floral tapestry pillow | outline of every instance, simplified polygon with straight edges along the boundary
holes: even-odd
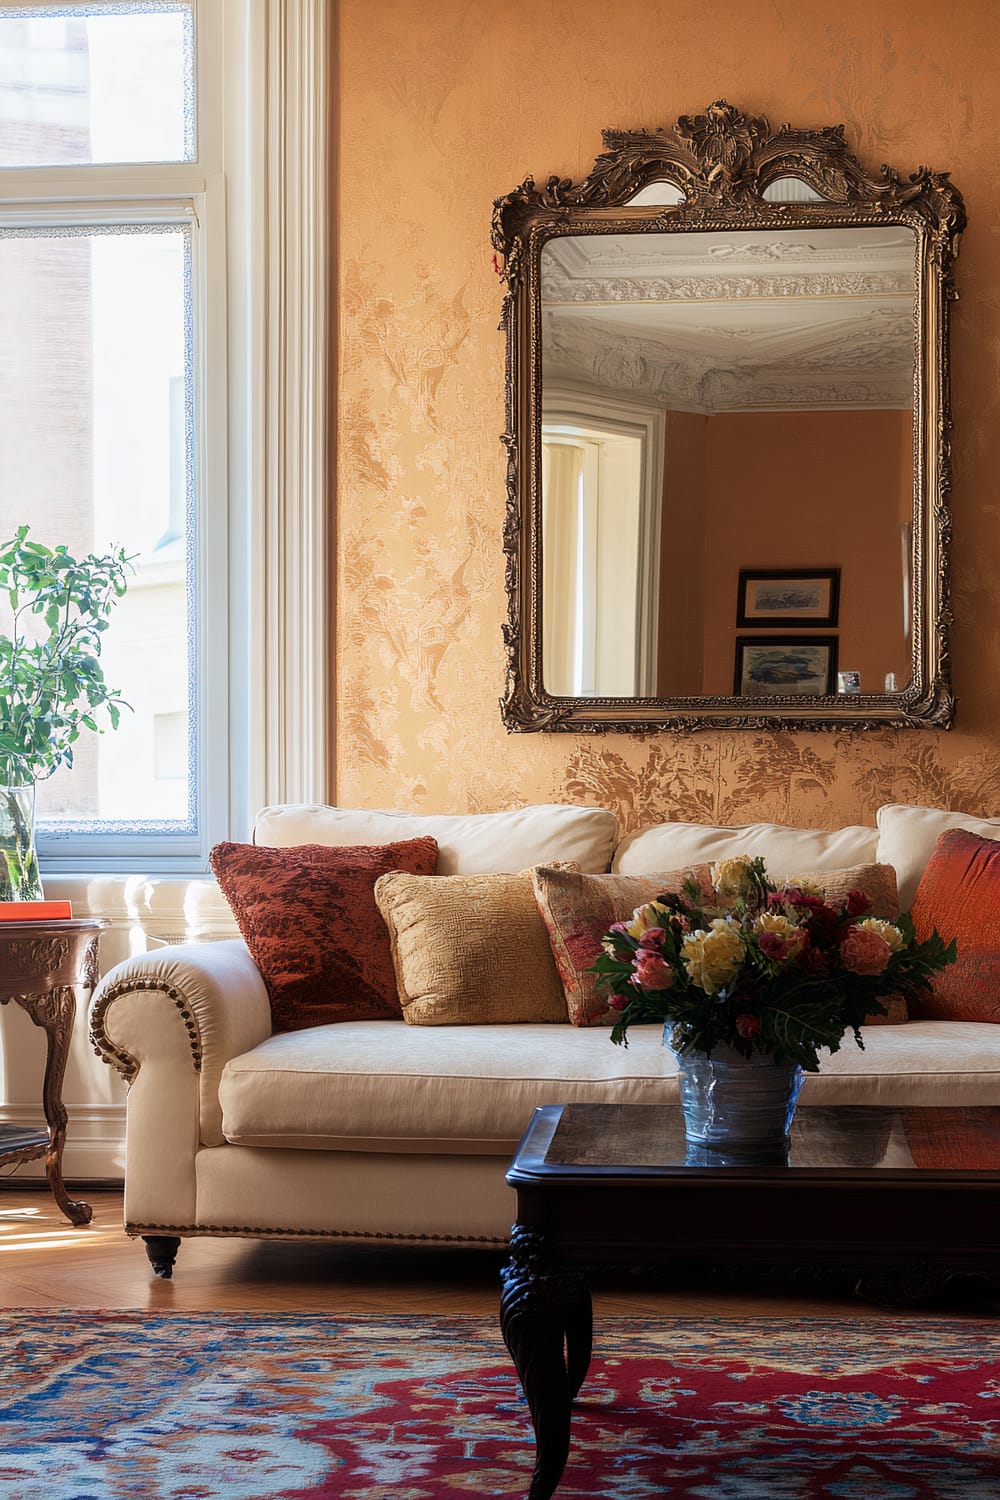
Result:
[[[597,986],[597,976],[588,971],[602,951],[601,938],[614,922],[628,920],[637,907],[667,893],[679,893],[686,880],[692,880],[709,896],[711,891],[710,866],[702,863],[679,871],[646,875],[595,875],[572,873],[544,865],[531,870],[535,896],[547,933],[564,993],[570,1021],[576,1026],[612,1025],[619,1013],[610,1008]]]
[[[231,843],[218,843],[210,853],[211,866],[267,988],[275,1031],[291,1031],[332,1022],[400,1017],[389,937],[375,902],[374,887],[379,877],[395,869],[430,876],[436,867],[437,842],[424,837],[380,846],[336,847],[308,845],[281,848]]]
[[[916,937],[922,942],[936,928],[946,942],[957,938],[957,961],[934,976],[932,991],[912,1007],[919,1018],[1000,1023],[1000,842],[958,829],[942,833],[919,883],[911,911]]]

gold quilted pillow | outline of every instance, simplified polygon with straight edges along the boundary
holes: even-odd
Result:
[[[414,877],[398,870],[382,876],[375,884],[375,899],[389,932],[398,993],[405,1021],[415,1025],[496,1024],[523,1022],[567,1022],[566,1005],[543,921],[536,905],[531,873]]]
[[[859,890],[868,897],[872,904],[868,915],[892,921],[899,915],[899,907],[895,867],[887,864],[864,864],[844,869],[799,874],[789,879],[789,883],[799,883],[818,890],[825,900],[833,906],[845,904],[848,890]],[[865,1025],[901,1024],[909,1020],[906,999],[900,995],[885,996],[882,1001],[888,1011],[887,1015],[874,1014],[866,1018]]]

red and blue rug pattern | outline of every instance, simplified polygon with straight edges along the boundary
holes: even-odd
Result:
[[[0,1494],[7,1500],[388,1500],[454,1500],[525,1496],[535,1453],[525,1403],[494,1323],[469,1316],[166,1315],[31,1311],[0,1314],[3,1383],[0,1401]],[[969,1319],[748,1320],[599,1319],[595,1359],[574,1415],[571,1457],[556,1500],[660,1500],[1000,1500],[1000,1326]]]

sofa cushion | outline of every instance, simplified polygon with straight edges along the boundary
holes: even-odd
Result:
[[[607,1031],[531,1024],[422,1028],[391,1022],[361,1022],[277,1036],[226,1065],[220,1085],[224,1134],[232,1143],[326,1149],[511,1153],[537,1105],[576,1101],[659,1102],[673,1064],[658,1025],[632,1028],[628,1049],[612,1045]]]
[[[942,833],[952,829],[962,829],[986,839],[1000,839],[1000,818],[981,818],[963,813],[902,804],[890,804],[880,808],[877,815],[878,831],[877,859],[881,862],[892,864],[896,871],[901,911],[908,911],[912,905],[922,874]]]
[[[293,804],[267,807],[258,814],[253,837],[257,844],[281,847],[305,843],[345,845],[378,844],[424,836],[435,838],[439,849],[437,873],[442,875],[519,872],[534,864],[567,861],[577,864],[581,870],[599,872],[609,867],[618,827],[615,815],[605,809],[559,804],[530,806],[498,813],[442,815],[363,809],[344,809],[315,804]]]
[[[375,886],[375,898],[389,933],[398,995],[404,1018],[411,1025],[431,1026],[511,1023],[566,1023],[567,1016],[563,990],[536,902],[530,872],[525,873],[420,877],[397,872],[382,876]]]
[[[779,879],[801,870],[832,870],[874,862],[878,830],[857,825],[828,831],[806,829],[770,823],[758,823],[737,827],[722,827],[680,822],[668,822],[644,828],[624,838],[616,849],[612,866],[613,872],[632,875],[717,861],[743,854],[763,857],[770,877]]]
[[[398,867],[426,875],[434,870],[438,846],[430,837],[373,847],[329,848],[313,844],[278,850],[225,842],[214,846],[210,856],[213,871],[233,909],[242,934],[267,988],[275,1031],[288,1031],[324,1023],[372,1017],[398,1017],[399,1010],[389,937],[375,904],[374,885],[379,876]]]
[[[912,1001],[912,1012],[922,1017],[956,1021],[1000,1022],[1000,842],[954,828],[940,836],[917,889],[912,908],[912,918],[917,939],[924,942],[936,928],[945,940],[957,939],[957,961],[933,975],[931,992]]]
[[[274,1036],[226,1065],[220,1087],[224,1134],[230,1142],[249,1146],[420,1153],[492,1154],[509,1157],[537,1105],[562,1102],[657,1103],[677,1098],[676,1065],[656,1024],[631,1028],[628,1049],[612,1045],[605,1029],[530,1025],[440,1028],[408,1028],[400,1021],[353,1022]],[[820,1074],[806,1074],[802,1101],[816,1104],[989,1105],[1000,1099],[1000,1057],[996,1026],[923,1020],[902,1026],[866,1028],[864,1052],[848,1037],[836,1055],[823,1054]]]
[[[565,995],[565,1008],[574,1026],[610,1025],[619,1018],[619,1012],[609,1007],[604,992],[598,989],[598,975],[589,972],[602,950],[602,938],[614,922],[629,919],[637,907],[666,892],[679,893],[685,880],[693,880],[707,892],[710,888],[710,868],[705,864],[678,871],[640,876],[583,874],[547,866],[536,867],[532,872],[535,894]]]

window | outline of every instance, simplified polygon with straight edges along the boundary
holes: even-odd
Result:
[[[27,522],[33,540],[82,552],[124,546],[135,562],[128,593],[115,609],[102,654],[105,676],[130,706],[118,731],[80,739],[72,769],[62,767],[38,789],[39,852],[46,868],[135,867],[136,854],[162,869],[203,869],[208,845],[228,831],[227,499],[226,284],[218,110],[197,106],[222,90],[217,6],[177,0],[16,6],[0,0],[0,315],[6,335],[0,343],[0,538]]]
[[[194,22],[191,0],[166,0],[159,4],[110,2],[85,5],[5,5],[0,13],[0,165],[24,167],[105,163],[190,161],[195,158],[194,99]]]
[[[542,424],[543,672],[545,689],[553,695],[623,697],[655,694],[657,675],[657,601],[659,597],[659,524],[664,478],[662,413],[639,402],[589,391],[547,388]]]

